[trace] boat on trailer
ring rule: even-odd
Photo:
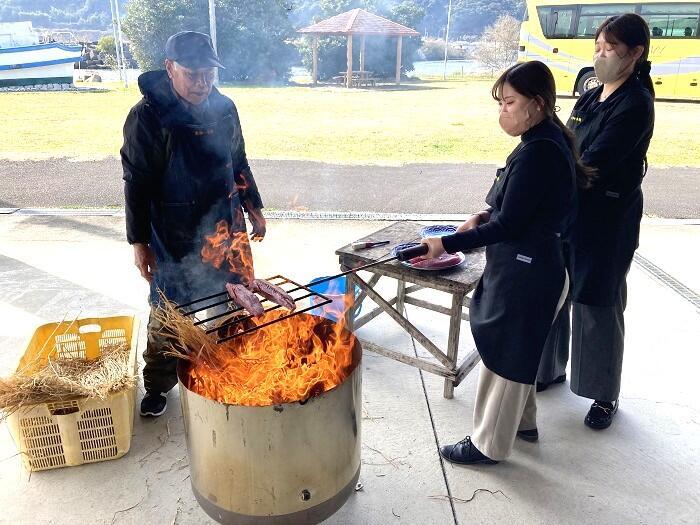
[[[33,29],[31,22],[14,22],[12,23],[0,23],[0,88],[15,87],[69,85],[73,84],[73,74],[74,64],[82,60],[83,46],[53,41],[44,41],[39,33]]]

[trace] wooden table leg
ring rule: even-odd
[[[464,298],[464,294],[458,293],[454,293],[452,297],[452,303],[450,317],[450,323],[448,341],[447,356],[454,369],[456,369],[462,316],[461,317]],[[444,388],[444,398],[449,399],[453,398],[455,382],[449,379],[445,379]]]
[[[354,303],[355,291],[355,284],[352,273],[346,276],[346,284],[345,295],[346,301],[353,301],[352,305],[345,310],[345,317],[346,327],[351,333],[354,329],[354,321],[356,309],[356,304]]]
[[[404,302],[406,295],[406,282],[402,280],[398,280],[397,291],[397,295],[396,308],[398,312],[403,314],[404,308]]]

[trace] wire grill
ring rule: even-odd
[[[217,343],[220,344],[234,338],[253,332],[270,325],[331,303],[332,299],[311,289],[314,284],[302,285],[282,275],[278,275],[264,280],[272,284],[278,286],[291,295],[298,308],[274,320],[251,326],[252,315],[246,313],[242,307],[236,305],[225,290],[221,292],[181,304],[177,307],[183,315],[192,317],[196,326],[201,326],[207,334],[217,333]],[[264,307],[264,313],[283,308],[257,293],[256,294]],[[300,301],[310,300],[310,305],[301,306]]]

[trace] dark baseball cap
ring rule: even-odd
[[[225,69],[219,60],[209,35],[203,33],[192,31],[184,31],[175,34],[169,37],[166,43],[165,48],[166,57],[189,69],[196,69],[212,67],[217,67]]]

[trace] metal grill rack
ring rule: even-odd
[[[217,338],[217,343],[220,344],[229,340],[255,331],[270,325],[331,303],[331,299],[320,293],[314,291],[309,287],[318,283],[302,285],[282,275],[278,275],[264,280],[272,284],[278,286],[291,295],[296,304],[307,299],[311,299],[311,305],[298,308],[274,320],[247,328],[245,323],[253,318],[251,314],[235,315],[243,312],[244,309],[233,302],[227,291],[225,291],[178,305],[178,309],[183,315],[193,317],[195,326],[201,326],[207,334],[220,333],[225,329],[230,332],[230,328],[240,325],[243,329]],[[257,293],[256,294],[265,308],[264,313],[283,308]],[[231,318],[212,326],[212,322],[227,317]],[[202,318],[196,315],[205,312],[206,317]],[[211,314],[210,310],[217,312]]]

